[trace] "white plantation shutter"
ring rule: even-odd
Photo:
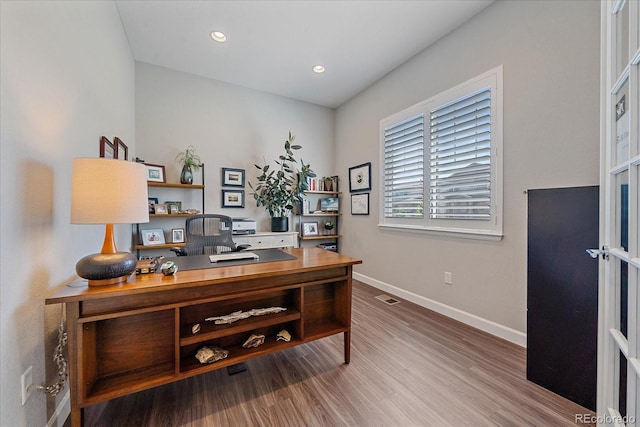
[[[384,216],[395,218],[423,218],[424,212],[424,114],[419,114],[384,128]]]
[[[501,240],[503,224],[502,179],[503,162],[501,154],[503,145],[502,119],[503,113],[502,65],[385,118],[380,121],[380,163],[381,167],[380,204],[380,228],[432,234],[450,234],[460,237],[478,239]]]
[[[486,88],[432,110],[430,114],[430,135],[429,158],[430,171],[429,190],[429,205],[430,219],[458,219],[491,220],[491,89]]]

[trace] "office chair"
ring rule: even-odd
[[[228,216],[213,214],[202,214],[189,217],[186,221],[185,227],[186,246],[178,248],[170,248],[179,256],[208,255],[217,254],[225,252],[238,252],[245,249],[251,245],[236,245],[232,239],[232,219]]]

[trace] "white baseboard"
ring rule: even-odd
[[[66,420],[70,414],[70,393],[68,389],[62,399],[57,406],[54,413],[47,423],[46,427],[63,427]]]
[[[521,332],[469,313],[416,294],[364,275],[359,273],[353,272],[353,278],[381,290],[456,320],[483,331],[526,348],[526,334]]]

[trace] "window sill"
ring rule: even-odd
[[[503,237],[502,233],[488,231],[486,230],[459,229],[432,227],[426,227],[411,225],[383,224],[378,224],[379,229],[384,230],[406,232],[420,234],[443,236],[475,240],[496,241],[501,241]]]

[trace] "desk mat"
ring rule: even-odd
[[[249,250],[258,255],[259,259],[248,259],[238,260],[220,261],[216,263],[211,262],[208,255],[169,257],[164,258],[163,262],[168,261],[173,261],[178,267],[178,271],[183,271],[199,269],[213,268],[253,264],[278,261],[293,260],[298,259],[295,256],[285,253],[278,249],[258,249],[260,250]]]

